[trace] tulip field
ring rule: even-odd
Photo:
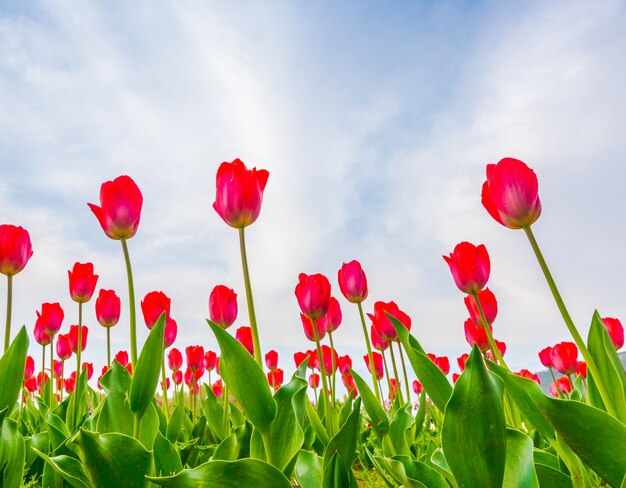
[[[562,318],[562,341],[536,352],[552,377],[549,396],[541,388],[537,374],[528,370],[512,371],[506,363],[506,344],[498,339],[496,295],[487,287],[492,266],[485,245],[462,242],[444,255],[440,265],[450,269],[450,285],[459,288],[459,306],[468,308],[463,330],[469,349],[456,360],[461,372],[450,375],[450,358],[428,353],[411,330],[411,318],[393,301],[368,301],[368,278],[360,262],[349,256],[333,277],[317,274],[293,276],[294,294],[285,300],[296,300],[301,310],[302,349],[294,355],[292,368],[279,368],[277,351],[260,342],[251,279],[255,271],[248,263],[245,236],[259,217],[270,172],[248,167],[241,161],[223,162],[216,172],[214,211],[225,223],[237,231],[245,289],[237,291],[216,283],[209,297],[206,333],[217,340],[219,352],[177,342],[178,324],[171,314],[170,298],[159,290],[135,297],[133,270],[128,242],[140,229],[143,195],[133,179],[125,175],[101,184],[99,204],[88,204],[95,217],[93,231],[121,244],[120,260],[126,268],[128,287],[122,290],[98,289],[99,271],[90,263],[77,263],[68,271],[69,291],[76,308],[64,311],[59,303],[42,303],[34,327],[12,325],[13,295],[20,292],[19,273],[26,273],[33,248],[27,229],[11,224],[0,225],[0,272],[7,277],[6,324],[0,368],[0,488],[27,487],[272,487],[276,488],[403,487],[451,488],[626,487],[626,374],[617,351],[624,346],[624,330],[620,320],[594,312],[586,338],[572,319],[531,226],[542,216],[536,172],[520,160],[508,158],[487,166],[485,182],[476,182],[476,195],[495,224],[493,232],[515,230],[528,241]],[[82,322],[86,307],[94,307],[97,321],[107,332],[107,362],[97,365],[85,362],[82,353],[89,342],[89,328]],[[334,347],[333,334],[348,315],[362,327],[362,350],[358,357],[341,356]],[[111,352],[111,337],[120,321],[130,325],[126,349]],[[151,330],[142,345],[137,342],[137,326]],[[247,325],[233,330],[236,319],[245,316]],[[357,365],[366,365],[369,375],[358,375]]]

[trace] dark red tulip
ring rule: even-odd
[[[204,354],[204,350],[202,346],[188,346],[185,350],[187,361],[187,368],[193,371],[203,368]]]
[[[267,374],[268,381],[270,386],[275,390],[279,389],[282,386],[284,378],[284,373],[282,369],[278,368],[277,369],[269,371]]]
[[[172,348],[168,354],[168,365],[171,371],[177,371],[181,368],[183,363],[183,359],[182,354],[178,348]]]
[[[231,289],[223,285],[218,285],[213,288],[209,298],[209,316],[210,320],[220,326],[221,328],[226,329],[234,323],[238,315],[237,296],[233,289]]]
[[[552,360],[551,356],[552,352],[552,347],[548,346],[542,350],[538,353],[540,360],[543,366],[547,368],[553,368]]]
[[[85,303],[90,300],[94,292],[99,276],[94,273],[94,267],[92,263],[80,263],[76,262],[70,272],[68,269],[69,283],[69,289],[72,300],[78,303]]]
[[[371,333],[371,337],[372,345],[375,349],[382,352],[389,348],[390,345],[389,342],[382,339],[377,331],[377,329],[372,325],[370,329]]]
[[[273,371],[277,369],[278,365],[278,353],[274,350],[270,350],[267,354],[266,352],[265,359],[266,365],[270,371]]]
[[[323,326],[327,332],[334,332],[340,325],[342,321],[342,314],[341,309],[339,303],[336,298],[332,297],[331,296],[328,310],[326,314],[322,317],[316,321],[316,325],[320,322],[324,325]],[[318,325],[320,328],[322,325]]]
[[[300,272],[299,281],[295,288],[295,294],[302,312],[306,316],[311,319],[318,319],[324,316],[327,312],[330,305],[330,298],[331,288],[330,283],[324,275],[320,274],[307,275]]]
[[[621,323],[619,319],[606,317],[602,318],[602,322],[606,329],[614,345],[616,350],[618,350],[622,348],[624,344],[624,328]]]
[[[341,374],[350,374],[350,371],[349,371],[352,367],[352,361],[349,355],[345,355],[345,356],[338,357],[338,359],[336,363],[336,367],[338,368]]]
[[[368,295],[368,288],[366,276],[359,262],[355,260],[348,263],[344,263],[338,273],[338,280],[340,289],[345,298],[352,303],[359,303],[364,301]]]
[[[550,391],[553,396],[558,397],[558,390],[562,393],[568,394],[573,391],[573,387],[568,377],[562,376],[555,381],[557,382],[550,384]]]
[[[89,203],[88,205],[98,220],[105,233],[109,238],[117,240],[130,238],[134,236],[139,224],[143,200],[142,194],[135,182],[129,176],[123,175],[112,181],[107,181],[101,185],[100,196],[100,206]]]
[[[183,374],[181,370],[179,369],[172,373],[172,379],[175,384],[175,385],[179,385],[182,383],[183,379]]]
[[[35,359],[31,356],[29,354],[26,358],[24,374],[24,380],[26,380],[31,377],[33,376],[35,367],[34,360]]]
[[[121,351],[118,351],[114,358],[120,365],[126,367],[129,363],[129,356],[128,352],[124,350],[119,350]]]
[[[0,226],[0,273],[8,276],[12,276],[23,270],[33,253],[30,238],[28,231],[20,226],[16,226],[9,224],[4,224]]]
[[[414,380],[412,384],[413,390],[417,395],[421,394],[423,390],[423,386],[422,385],[418,380]]]
[[[486,288],[478,293],[478,297],[486,319],[488,324],[491,324],[495,321],[498,311],[496,298],[489,288]],[[467,295],[464,299],[465,304],[474,323],[481,325],[482,321],[476,302],[473,296]]]
[[[487,250],[484,245],[475,246],[468,242],[462,242],[457,245],[452,253],[448,256],[442,256],[449,267],[456,285],[463,293],[472,294],[480,292],[485,286],[489,278],[490,272],[490,262]]]
[[[231,163],[223,162],[218,169],[216,177],[216,197],[212,207],[228,225],[235,228],[243,228],[250,225],[256,221],[260,213],[264,190],[270,173],[266,170],[248,169],[241,160],[236,159]]]
[[[56,335],[60,329],[64,318],[64,313],[60,304],[58,302],[54,303],[42,303],[41,312],[37,311],[36,327],[40,327],[45,334],[52,336]]]
[[[399,308],[396,303],[392,301],[387,303],[385,302],[379,301],[374,304],[374,314],[367,314],[372,321],[372,324],[381,338],[386,341],[397,341],[399,340],[395,329],[387,314],[388,313],[399,321],[410,331],[411,327],[411,320],[409,316],[401,310]]]
[[[254,356],[254,349],[253,345],[251,328],[247,326],[241,326],[236,331],[235,338],[249,351],[252,356]]]
[[[562,342],[552,347],[551,357],[554,368],[563,375],[568,375],[576,372],[578,351],[576,346],[573,342]]]
[[[166,325],[164,331],[164,348],[166,349],[172,346],[176,340],[177,334],[177,322],[173,318],[169,317],[166,321]]]
[[[526,369],[523,369],[518,372],[514,373],[520,377],[524,377],[532,380],[539,384],[541,384],[540,378],[537,374],[533,373]]]
[[[152,291],[147,294],[141,302],[141,308],[143,313],[145,324],[150,331],[154,325],[165,311],[166,316],[166,324],[169,317],[170,319],[170,314],[171,300],[161,291]]]
[[[316,373],[312,373],[309,375],[308,382],[310,387],[316,390],[319,386],[320,380],[320,375]]]
[[[72,353],[69,341],[69,334],[59,334],[57,340],[56,344],[56,348],[57,356],[62,360],[66,360],[71,357]]]
[[[79,347],[78,342],[78,325],[72,325],[68,334],[69,340],[70,348],[73,353],[77,353]],[[81,353],[86,347],[88,332],[88,326],[82,326],[81,335]]]
[[[107,328],[115,326],[119,321],[121,310],[121,301],[114,290],[109,290],[101,289],[95,303],[95,307],[96,317],[100,325]]]
[[[466,363],[469,357],[469,354],[465,353],[456,359],[459,366],[460,371],[463,372],[465,369]]]
[[[539,218],[542,208],[538,193],[538,182],[536,174],[526,164],[519,160],[511,158],[504,158],[497,163],[487,165],[487,178],[482,187],[482,204],[492,217],[501,224],[512,229],[518,229],[531,225]]]
[[[205,369],[209,372],[212,372],[216,367],[218,362],[218,358],[216,352],[209,350],[205,352],[204,361],[204,365]]]
[[[489,343],[487,335],[483,325],[475,323],[470,317],[464,322],[464,328],[466,340],[471,347],[475,344],[477,344],[480,350],[484,352],[489,349]],[[488,327],[492,330],[491,326]]]
[[[381,354],[376,352],[372,352],[374,366],[376,378],[380,380],[384,377],[383,359]],[[371,369],[369,359],[369,355],[365,354],[363,357],[368,370],[371,374]]]

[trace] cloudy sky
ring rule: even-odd
[[[249,257],[263,349],[279,349],[281,366],[292,372],[292,352],[311,347],[303,334],[293,291],[299,272],[328,274],[337,295],[336,272],[344,260],[360,259],[370,282],[369,311],[376,300],[394,300],[413,318],[413,331],[427,350],[454,358],[467,350],[462,327],[468,312],[441,256],[463,240],[487,245],[493,262],[490,286],[499,299],[500,313],[494,327],[496,337],[508,343],[507,358],[511,368],[538,368],[537,350],[569,338],[525,237],[494,222],[479,203],[485,166],[509,155],[523,160],[537,171],[544,211],[534,230],[577,325],[586,332],[595,307],[605,316],[626,317],[624,247],[626,198],[623,193],[626,114],[626,3],[617,1],[479,2],[205,2],[137,2],[2,2],[0,15],[0,221],[24,226],[30,233],[35,254],[26,269],[14,279],[13,333],[24,323],[31,332],[40,303],[60,301],[67,312],[63,331],[77,320],[77,307],[68,297],[67,270],[77,261],[94,263],[101,287],[117,289],[127,307],[125,272],[120,244],[106,237],[85,203],[97,202],[101,183],[126,173],[136,180],[145,198],[139,233],[129,243],[139,297],[158,289],[172,297],[172,315],[179,322],[179,348],[192,344],[217,347],[205,322],[208,295],[215,284],[232,286],[240,296],[239,326],[248,324],[236,231],[226,226],[212,209],[217,165],[237,158],[270,172],[260,219],[247,230]],[[359,356],[365,353],[357,310],[342,298],[344,323],[334,336],[339,352]],[[98,366],[105,362],[105,331],[96,323],[92,301],[86,308],[91,340],[84,356]],[[127,312],[114,331],[114,350],[128,347]]]

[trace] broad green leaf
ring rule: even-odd
[[[452,387],[447,378],[435,363],[430,360],[419,343],[399,321],[387,313],[391,321],[406,352],[415,373],[426,392],[438,409],[443,412],[449,399],[452,394]]]
[[[503,488],[539,488],[538,482],[534,467],[533,458],[533,446],[532,439],[525,434],[515,429],[507,428],[506,451],[506,459]]]
[[[449,467],[441,448],[436,448],[433,452],[430,458],[431,463],[433,468],[447,480],[449,484],[455,488],[457,487],[456,481]]]
[[[74,488],[91,488],[91,485],[83,469],[81,462],[72,456],[62,455],[50,457],[38,450],[34,449],[37,455],[43,459],[55,472]]]
[[[159,431],[159,420],[157,411],[158,407],[155,406],[153,401],[146,410],[142,418],[141,423],[139,439],[144,446],[149,450],[152,450],[156,435]]]
[[[209,427],[216,438],[220,440],[224,439],[225,435],[225,429],[223,415],[223,405],[220,403],[212,389],[208,385],[204,385],[205,399],[202,405],[202,409],[204,414],[207,419]]]
[[[335,428],[335,432],[339,430],[339,427],[343,425],[352,411],[352,407],[354,398],[352,394],[349,394],[343,404],[339,413],[338,422],[334,427]]]
[[[0,359],[0,376],[2,383],[0,390],[0,412],[8,407],[10,413],[13,409],[18,399],[24,378],[25,365],[29,342],[25,326],[22,327],[11,343],[7,350]]]
[[[557,456],[548,452],[534,448],[533,453],[533,459],[535,464],[542,464],[551,467],[555,469],[560,470],[559,460]]]
[[[407,404],[396,411],[390,424],[388,435],[394,447],[394,449],[397,455],[406,456],[410,456],[411,454],[406,435],[407,434],[407,430],[411,428],[415,420],[409,412],[411,408],[411,404]]]
[[[478,487],[489,488],[502,486],[504,474],[506,454],[506,427],[503,410],[503,394],[501,381],[487,370],[478,347],[475,345],[467,362],[465,370],[457,381],[452,395],[446,407],[442,431],[442,447],[448,464],[459,486],[471,488]]]
[[[338,453],[345,467],[351,472],[351,468],[355,457],[357,441],[360,430],[360,415],[361,401],[359,397],[354,403],[353,410],[348,419],[339,431],[329,442],[324,453],[324,471],[326,471],[326,463],[330,461],[334,454]]]
[[[46,420],[45,425],[48,432],[48,436],[53,450],[54,450],[66,440],[70,436],[70,432],[63,420],[53,413],[49,413]]]
[[[223,380],[228,386],[229,390],[238,401],[250,422],[264,435],[268,434],[271,422],[276,418],[277,406],[272,397],[267,379],[264,373],[257,363],[244,346],[227,332],[209,320],[207,320],[219,344],[221,352],[220,363],[220,373]]]
[[[54,469],[49,463],[44,462],[41,480],[41,486],[48,488],[65,488],[67,485],[64,480]]]
[[[186,417],[186,409],[184,403],[184,393],[181,388],[181,391],[177,400],[177,404],[167,425],[166,432],[166,437],[173,443],[177,441],[183,425],[183,422]],[[204,414],[208,416],[206,410]]]
[[[164,346],[164,330],[166,318],[164,311],[161,315],[153,327],[148,336],[140,353],[136,366],[134,368],[129,397],[130,405],[130,410],[141,418],[151,402],[155,395],[159,380]]]
[[[562,472],[550,466],[537,463],[535,467],[536,472],[540,487],[559,488],[572,488],[572,482],[570,478]]]
[[[365,380],[358,375],[352,368],[350,371],[353,377],[363,403],[366,412],[369,417],[372,428],[380,442],[389,430],[389,420],[386,413]]]
[[[322,488],[356,488],[357,485],[351,470],[346,466],[338,452],[335,451],[328,459],[325,455],[323,466],[323,475]]]
[[[213,460],[233,461],[238,459],[237,458],[239,450],[239,445],[235,433],[234,433],[224,439],[218,446],[215,451],[213,456]]]
[[[21,485],[23,470],[25,459],[25,442],[17,427],[17,423],[12,418],[5,418],[0,427],[0,488],[19,488]],[[23,379],[23,367],[20,373]],[[5,406],[4,411],[10,407]]]
[[[409,458],[405,456],[394,456],[393,460],[402,463],[407,477],[407,481],[412,480],[420,482],[428,488],[448,488],[448,485],[444,478],[434,469],[423,463]]]
[[[154,444],[154,463],[157,475],[162,476],[168,476],[176,474],[183,469],[179,454],[169,440],[163,436],[160,432],[157,432]]]
[[[129,435],[133,435],[133,425],[134,419],[130,407],[128,395],[132,379],[130,373],[116,360],[114,360],[110,370],[105,373],[100,382],[107,394],[103,402],[102,409],[98,418],[97,429],[99,433],[117,432]]]
[[[150,481],[161,486],[179,488],[195,488],[201,486],[210,486],[214,488],[246,488],[253,487],[292,488],[291,483],[277,468],[263,461],[252,459],[244,459],[236,461],[210,461],[192,469],[187,469],[171,477],[147,477]]]
[[[295,475],[299,485],[303,488],[319,488],[322,484],[323,475],[322,466],[322,459],[316,453],[309,451],[301,450],[298,456],[295,469]]]
[[[77,439],[80,447],[82,464],[88,477],[95,488],[125,487],[129,488],[145,486],[145,475],[149,472],[152,462],[152,455],[141,443],[132,437],[123,434],[115,433],[98,434],[81,429]]]
[[[66,417],[66,424],[71,432],[75,432],[81,424],[87,412],[87,369],[83,369],[76,381],[75,389],[69,396]]]

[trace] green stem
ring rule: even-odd
[[[332,355],[331,353],[332,369],[332,401],[333,409],[336,405],[336,367],[335,350],[333,341],[332,336],[332,332],[328,332],[330,344]]]
[[[507,370],[509,369],[499,350],[496,345],[488,323],[481,304],[477,292],[472,294],[481,318],[482,325],[486,333],[491,351],[492,351],[492,357]]]
[[[42,346],[42,372],[40,389],[39,393],[42,398],[43,396],[43,392],[45,380],[45,346]]]
[[[111,369],[111,357],[110,338],[110,327],[107,327],[107,359],[108,369]]]
[[[563,398],[563,396],[556,382],[556,378],[553,371],[553,368],[549,368],[550,373],[553,380],[553,383],[557,392],[557,397],[559,398]]]
[[[120,239],[124,255],[127,275],[129,299],[130,315],[130,337],[131,361],[134,369],[136,365],[137,357],[136,319],[135,302],[134,286],[131,263],[127,245],[125,237]]]
[[[317,407],[318,401],[317,388],[314,388],[314,393],[315,403]]]
[[[61,382],[60,395],[60,399],[61,403],[63,401],[64,385],[64,361],[65,360],[61,359],[62,364],[61,369]]]
[[[381,397],[378,391],[375,387],[377,381],[372,351],[372,349],[368,332],[361,302],[357,303],[364,335],[365,338],[370,366],[370,370],[373,384],[376,396],[380,404],[381,402]]]
[[[401,366],[402,364],[403,373],[405,381],[405,388],[407,397],[407,401],[410,402],[411,401],[410,394],[409,384],[405,362],[403,354],[403,349],[399,343],[398,342],[398,347],[400,352]]]
[[[325,415],[326,427],[329,433],[332,437],[332,423],[330,420],[331,415],[330,412],[330,408],[328,400],[328,391],[329,391],[326,377],[323,359],[318,332],[315,319],[311,319],[317,351],[318,356],[318,360],[321,376],[323,388],[321,395],[323,398],[325,409]]]
[[[222,396],[223,408],[223,417],[224,439],[230,435],[230,430],[229,407],[229,394],[227,385],[224,384],[222,392],[223,398]]]
[[[395,356],[393,349],[393,344],[391,341],[390,346],[390,348],[389,348],[391,352],[392,364],[396,381],[396,385],[397,395],[399,396],[401,405],[405,403],[404,402],[401,389],[399,383],[400,379],[399,378],[398,371],[396,363]]]
[[[4,348],[4,352],[6,352],[9,346],[10,340],[11,318],[12,308],[12,275],[7,275],[7,305],[6,316],[5,333]]]
[[[79,309],[78,320],[78,330],[77,351],[76,355],[77,359],[77,364],[76,375],[77,381],[80,376],[81,370],[81,363],[82,341],[82,302],[79,302],[78,305]]]
[[[588,368],[596,383],[598,390],[607,409],[608,413],[617,418],[623,420],[616,410],[611,397],[605,386],[595,362],[574,323],[564,303],[557,287],[532,231],[530,225],[523,228],[539,263],[558,308],[570,333],[582,355],[587,363]]]
[[[262,356],[257,324],[253,299],[246,252],[244,228],[238,228],[239,232],[240,250],[244,279],[247,303],[254,350],[254,356],[261,369],[263,368]]]
[[[141,425],[142,417],[143,416],[138,413],[137,412],[134,416],[133,433],[134,431],[133,435],[135,439],[139,440],[141,429]]]
[[[165,363],[165,351],[163,351],[162,358],[162,369],[161,373],[162,379],[162,385],[163,399],[162,397],[163,408],[165,415],[166,420],[170,419],[169,418],[169,408],[167,392],[166,376]]]
[[[49,405],[51,411],[52,409],[54,394],[55,385],[54,376],[54,359],[53,344],[54,336],[50,335],[50,351],[51,349],[50,358],[50,368],[51,373],[50,377],[52,382],[50,390]]]
[[[390,394],[391,390],[391,385],[389,371],[385,353],[384,349],[381,353],[383,358],[383,362],[385,371],[385,375],[387,380],[388,386],[388,391]]]

